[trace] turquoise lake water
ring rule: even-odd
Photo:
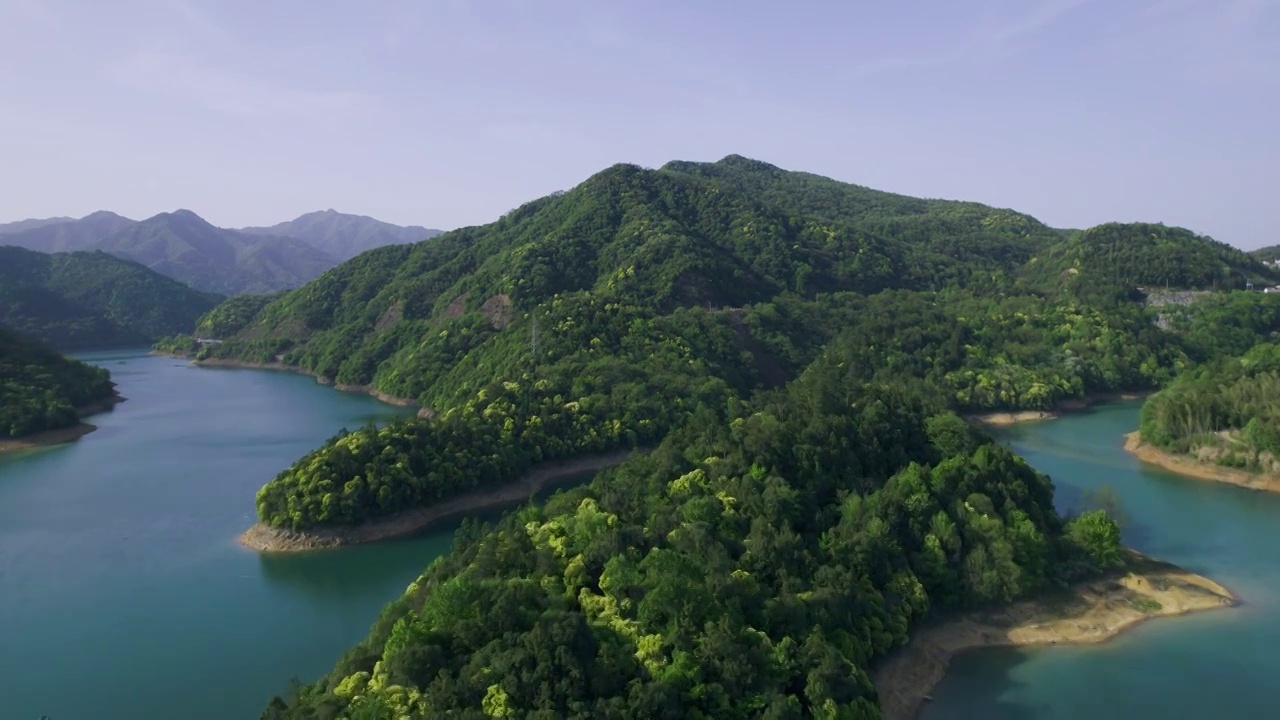
[[[1241,607],[1146,623],[1108,643],[1090,647],[1058,647],[1030,650],[985,650],[958,657],[921,715],[922,720],[1123,720],[1201,718],[1280,718],[1280,496],[1176,476],[1141,464],[1122,450],[1123,434],[1136,428],[1138,403],[1123,403],[1049,422],[1018,426],[1002,434],[1032,465],[1053,477],[1060,509],[1078,508],[1083,490],[1108,485],[1118,494],[1129,520],[1124,539],[1131,547],[1210,577],[1232,589],[1244,601]]]
[[[364,635],[380,608],[403,590],[433,556],[449,548],[454,525],[412,541],[292,556],[263,557],[239,547],[235,536],[253,521],[253,494],[262,483],[340,429],[391,418],[401,411],[364,396],[336,392],[299,375],[264,371],[195,368],[180,360],[122,352],[83,356],[109,369],[127,401],[90,420],[100,428],[73,444],[0,458],[0,718],[7,720],[128,720],[257,718],[270,696],[284,691],[291,676],[310,680],[329,670],[339,655]]]
[[[363,396],[336,392],[302,376],[267,371],[195,368],[180,360],[123,352],[84,356],[110,370],[128,402],[91,420],[100,429],[69,445],[0,458],[0,716],[6,720],[161,720],[252,720],[292,676],[308,681],[328,671],[342,652],[363,636],[380,609],[451,543],[454,522],[412,540],[300,555],[260,556],[238,546],[234,537],[253,521],[253,492],[269,478],[340,429],[392,418],[403,412]],[[1121,450],[1121,435],[1136,426],[1137,403],[1008,430],[1005,436],[1032,464],[1053,476],[1064,510],[1079,504],[1083,490],[1107,484],[1116,490],[1130,519],[1125,539],[1133,547],[1222,581],[1245,599],[1243,608],[1151,622],[1102,647],[977,652],[958,658],[923,714],[924,720],[1090,718],[1280,718],[1280,607],[1280,498],[1145,469]]]

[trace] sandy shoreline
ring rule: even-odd
[[[996,412],[971,414],[966,416],[970,421],[989,426],[1006,426],[1029,422],[1035,422],[1059,418],[1062,414],[1084,410],[1099,404],[1111,402],[1136,400],[1146,397],[1152,391],[1122,392],[1091,395],[1085,398],[1064,400],[1051,410],[1000,411]]]
[[[76,425],[35,433],[18,438],[0,440],[0,453],[35,449],[67,443],[78,439],[96,430],[97,426],[87,423],[81,422]],[[114,396],[75,408],[79,417],[84,418],[110,410],[117,404],[125,401],[124,397],[114,393]]]
[[[907,646],[895,652],[871,674],[878,692],[883,716],[887,720],[911,720],[944,675],[951,659],[961,652],[990,647],[1026,647],[1059,644],[1094,644],[1104,642],[1147,620],[1231,606],[1238,602],[1232,593],[1214,581],[1132,552],[1128,569],[1106,577],[1078,584],[1066,593],[1018,603],[988,612],[975,612],[916,632]]]
[[[1143,462],[1156,466],[1173,473],[1193,478],[1230,484],[1251,489],[1272,492],[1280,492],[1280,477],[1204,462],[1193,457],[1168,451],[1145,442],[1137,430],[1126,435],[1124,449]]]
[[[352,527],[336,529],[321,529],[297,532],[275,528],[257,523],[240,535],[239,542],[246,547],[261,552],[296,552],[375,542],[415,534],[438,522],[458,515],[521,502],[556,483],[587,473],[596,472],[620,463],[632,454],[633,450],[622,450],[539,465],[514,482],[486,491],[470,493],[431,507],[410,510],[391,517]]]

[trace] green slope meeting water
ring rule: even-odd
[[[1053,476],[1061,509],[1077,507],[1085,490],[1109,484],[1115,490],[1130,521],[1124,532],[1127,545],[1213,578],[1232,589],[1243,601],[1241,608],[1146,623],[1101,646],[985,650],[958,656],[921,714],[921,720],[1117,720],[1280,717],[1280,514],[1280,497],[1212,482],[1182,478],[1142,465],[1122,450],[1122,435],[1136,428],[1138,403],[1124,403],[1050,422],[1014,427],[1001,435],[1035,467]]]
[[[335,392],[298,375],[264,371],[194,368],[179,360],[133,352],[84,356],[110,369],[128,402],[92,420],[101,429],[70,445],[0,458],[0,718],[19,720],[169,720],[251,720],[295,676],[308,681],[329,670],[342,652],[363,636],[380,609],[452,542],[453,523],[411,540],[299,555],[261,556],[238,547],[235,536],[253,521],[253,494],[263,482],[339,429],[388,419],[402,412],[363,396]],[[955,719],[1269,717],[1280,694],[1272,679],[1280,675],[1280,498],[1143,469],[1120,449],[1121,435],[1136,426],[1137,404],[1123,404],[1053,422],[1011,428],[1004,436],[1037,467],[1053,475],[1063,508],[1077,506],[1085,489],[1110,484],[1131,520],[1125,531],[1130,545],[1226,583],[1247,601],[1242,609],[1150,623],[1104,646],[980,652],[959,657],[922,715],[927,720]]]

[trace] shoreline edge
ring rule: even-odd
[[[622,462],[634,453],[645,452],[640,448],[588,455],[566,460],[541,463],[528,470],[517,480],[488,489],[464,494],[429,507],[411,509],[392,516],[354,526],[295,531],[278,528],[256,523],[239,536],[239,543],[249,549],[264,553],[300,552],[376,542],[413,535],[440,521],[462,514],[477,512],[522,502],[539,492],[582,475],[599,472]]]
[[[97,430],[97,426],[83,421],[85,418],[111,410],[116,405],[127,399],[115,392],[112,396],[76,408],[77,415],[82,421],[70,426],[42,431],[11,439],[0,439],[0,453],[5,453],[46,448],[69,443]]]
[[[1150,620],[1236,606],[1240,600],[1226,588],[1212,580],[1130,550],[1127,566],[1106,576],[1076,584],[1067,591],[1013,603],[1007,607],[968,613],[914,633],[907,645],[894,652],[871,673],[885,720],[914,720],[956,655],[984,648],[1100,644]]]
[[[1064,414],[1083,411],[1098,405],[1114,402],[1139,400],[1149,395],[1154,391],[1127,391],[1123,392],[1101,393],[1080,398],[1074,398],[1061,401],[1054,408],[1047,410],[1011,410],[969,414],[964,417],[971,422],[990,427],[1003,427],[1020,424],[1058,419]]]
[[[1193,457],[1164,450],[1143,440],[1138,430],[1125,435],[1124,450],[1142,462],[1153,465],[1173,474],[1194,479],[1212,481],[1260,491],[1280,492],[1280,477],[1207,463]]]

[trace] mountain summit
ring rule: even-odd
[[[443,231],[417,226],[400,226],[380,221],[370,217],[343,213],[330,209],[304,214],[293,220],[268,227],[243,227],[242,232],[257,235],[270,235],[296,237],[340,260],[347,260],[375,247],[416,242],[440,235]]]

